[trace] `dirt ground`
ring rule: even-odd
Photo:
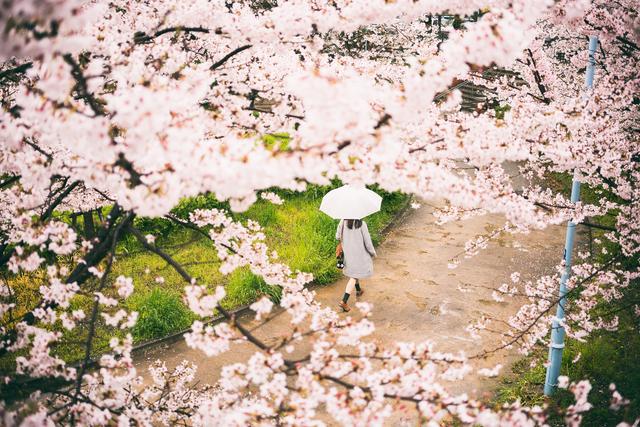
[[[395,340],[416,341],[433,340],[439,351],[463,351],[470,356],[500,345],[502,338],[495,333],[483,332],[479,340],[473,339],[465,328],[485,314],[506,321],[517,309],[522,300],[508,298],[503,302],[493,301],[491,289],[510,281],[509,276],[514,271],[521,273],[521,282],[545,274],[553,274],[555,266],[561,260],[565,233],[565,226],[554,226],[525,235],[502,234],[491,242],[487,248],[471,259],[464,259],[456,269],[447,268],[451,258],[463,252],[465,242],[480,235],[486,235],[504,225],[504,218],[497,215],[489,215],[437,225],[433,214],[433,203],[422,202],[422,207],[416,210],[411,208],[378,249],[378,257],[375,261],[373,278],[362,282],[365,292],[361,299],[373,304],[372,322],[377,326],[372,338],[389,343]],[[199,383],[214,383],[222,365],[246,360],[256,350],[251,344],[239,344],[223,355],[208,359],[202,352],[190,349],[182,339],[172,344],[159,347],[137,355],[135,363],[140,373],[144,373],[148,364],[157,359],[164,360],[169,368],[186,359],[198,365]],[[471,374],[462,381],[449,383],[451,392],[464,392],[480,398],[495,389],[498,379]],[[476,362],[475,367],[492,367],[499,363],[503,365],[501,376],[510,375],[512,363],[518,358],[515,350],[503,350],[487,359]],[[330,285],[315,289],[320,302],[335,308],[344,291],[346,280],[342,279]],[[290,328],[288,315],[278,317],[257,332],[258,336],[273,342]],[[388,425],[398,425],[402,415],[393,416]],[[244,322],[252,323],[248,315]],[[491,324],[499,330],[499,324]]]

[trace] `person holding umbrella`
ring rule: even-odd
[[[360,297],[364,292],[361,287],[360,279],[371,277],[373,273],[373,263],[372,258],[377,255],[370,236],[366,222],[362,218],[380,210],[382,198],[376,193],[361,186],[346,185],[330,192],[323,198],[320,209],[335,219],[340,219],[336,233],[336,239],[340,241],[337,250],[337,255],[344,254],[344,275],[349,278],[342,300],[339,304],[343,311],[348,312],[350,308],[347,303],[350,296],[356,291],[356,296]]]

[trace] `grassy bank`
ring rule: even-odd
[[[286,201],[281,206],[262,200],[257,201],[248,211],[234,215],[235,219],[245,222],[250,219],[258,222],[263,226],[268,246],[277,252],[279,260],[293,269],[312,273],[318,284],[332,283],[341,274],[335,267],[335,228],[338,223],[318,210],[322,196],[333,187],[312,187],[304,193],[282,192],[278,194]],[[196,317],[184,304],[182,298],[185,282],[169,265],[156,255],[145,251],[131,236],[127,236],[117,248],[117,260],[113,265],[112,280],[121,275],[133,278],[135,291],[124,303],[125,308],[139,312],[138,322],[131,332],[137,344],[187,328]],[[212,243],[195,231],[183,228],[165,219],[138,218],[134,225],[144,233],[155,234],[157,244],[184,266],[188,273],[202,283],[210,285],[224,285],[227,293],[222,306],[233,308],[252,302],[263,294],[277,301],[281,289],[266,285],[262,279],[254,275],[246,268],[239,269],[227,276],[220,274],[217,255]],[[373,241],[377,244],[381,237],[380,232],[407,202],[407,196],[380,192],[383,196],[382,211],[367,218]],[[70,332],[56,326],[65,336],[52,351],[71,363],[80,360],[85,353],[79,344],[87,334],[86,328],[80,327]],[[32,307],[38,297],[38,289],[45,279],[45,272],[37,271],[14,278],[19,284],[18,307]],[[185,219],[192,210],[199,208],[227,207],[211,197],[205,195],[183,200],[172,212]],[[108,340],[114,336],[123,336],[124,332],[99,323],[92,355],[96,356],[108,350]],[[91,312],[92,296],[76,296],[72,302],[72,309],[83,309],[87,314]],[[12,369],[14,353],[11,358],[0,359],[0,369]],[[81,217],[77,226],[82,228]]]
[[[614,426],[623,421],[631,422],[640,416],[640,372],[638,368],[640,361],[640,336],[638,332],[640,327],[638,318],[634,313],[634,304],[640,303],[639,283],[637,281],[626,290],[623,299],[610,303],[604,303],[595,309],[595,314],[609,317],[614,314],[619,316],[619,331],[598,331],[592,334],[583,343],[567,338],[564,349],[561,372],[572,380],[588,379],[593,387],[589,395],[589,401],[594,407],[584,415],[583,425],[597,427]],[[531,356],[521,360],[514,365],[512,378],[505,379],[498,389],[496,395],[496,403],[512,402],[518,398],[526,405],[549,403],[553,413],[557,414],[560,408],[565,408],[573,402],[573,396],[568,390],[559,390],[552,398],[545,398],[543,392],[546,370],[542,363],[547,359],[548,348],[540,346]],[[601,262],[621,251],[615,244],[605,243],[604,235],[606,231],[591,228],[584,234],[585,244],[591,252],[591,261]],[[617,389],[624,397],[631,399],[631,405],[616,412],[609,409],[612,394],[608,386],[614,382]],[[597,203],[603,197],[610,197],[606,192],[583,185],[581,192],[582,200],[591,203]],[[551,178],[551,184],[558,191],[568,192],[571,184],[571,177],[566,175],[556,175]],[[615,218],[610,215],[601,217],[591,218],[590,222],[611,227],[615,226]],[[624,259],[627,268],[637,268],[638,259]],[[551,421],[551,425],[564,425],[562,418],[556,415]],[[537,362],[534,368],[530,366],[533,361]]]

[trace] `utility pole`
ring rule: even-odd
[[[564,310],[567,300],[566,298],[567,288],[566,284],[571,272],[572,258],[572,252],[574,244],[576,224],[570,219],[567,226],[566,239],[564,254],[565,268],[561,277],[559,297],[561,298],[557,308],[556,316],[552,323],[551,342],[549,352],[549,364],[547,368],[546,377],[544,388],[544,394],[548,396],[552,395],[556,388],[561,366],[564,343],[565,331],[561,323],[565,319]],[[593,85],[595,70],[595,54],[598,43],[598,36],[590,36],[588,50],[588,63],[586,69],[586,88],[589,92]],[[572,180],[571,202],[575,204],[580,199],[580,182],[577,178],[576,171]]]

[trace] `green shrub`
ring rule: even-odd
[[[177,294],[165,290],[157,287],[145,294],[132,296],[132,308],[138,312],[139,316],[137,322],[132,331],[132,334],[136,342],[141,342],[162,337],[174,332],[188,328],[195,318],[195,314],[188,309]]]
[[[262,138],[263,143],[266,148],[273,151],[287,151],[289,148],[290,136],[286,133],[275,133],[271,134],[265,134]]]
[[[255,301],[263,295],[265,295],[275,302],[279,301],[281,294],[281,288],[277,286],[270,286],[260,277],[255,275],[246,267],[236,270],[227,277],[228,281],[225,287],[226,296],[222,304],[227,307],[232,308]]]
[[[173,223],[169,220],[164,218],[138,217],[134,221],[134,226],[144,234],[151,234],[158,237],[165,237],[171,232],[173,228]]]
[[[175,215],[183,219],[188,219],[190,213],[197,209],[211,209],[215,208],[220,209],[228,209],[228,203],[216,200],[214,194],[209,193],[199,195],[182,199],[171,211]]]

